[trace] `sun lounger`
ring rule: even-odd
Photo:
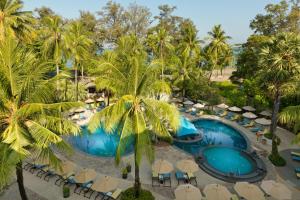
[[[55,182],[55,185],[60,186],[61,186],[62,182],[63,183],[69,178],[75,175],[74,172],[70,172],[70,173],[65,175],[61,175],[56,173],[56,176],[58,176],[58,178]]]
[[[295,161],[300,161],[300,157],[298,156],[292,156],[292,159]]]
[[[264,130],[260,127],[256,126],[256,127],[250,129],[250,131],[255,133],[256,132],[262,131]]]
[[[295,168],[295,172],[298,173],[300,173],[300,167],[296,167],[298,168]]]
[[[238,122],[239,125],[245,125],[250,123],[249,119],[245,118],[243,120]]]
[[[239,115],[235,115],[230,118],[231,121],[235,121],[235,120],[239,119]]]
[[[111,194],[106,194],[106,195],[108,198],[108,200],[110,199],[117,200],[120,196],[122,192],[122,190],[118,188],[119,189],[117,189]],[[104,199],[106,199],[105,197]]]
[[[171,187],[171,173],[167,173],[163,174],[159,174],[159,180],[162,181],[164,186],[167,187]],[[165,184],[168,182],[169,182],[169,185]]]
[[[75,185],[74,193],[78,194],[80,195],[82,191],[85,193],[90,189],[93,183],[93,181],[89,181],[85,183],[75,183],[76,187]]]
[[[298,156],[300,157],[300,152],[291,151],[291,155]]]
[[[188,178],[186,173],[180,171],[176,171],[175,174],[175,176],[178,182],[178,186],[179,185],[181,180],[182,181],[185,183],[187,182],[187,178]]]
[[[188,180],[191,185],[192,183],[193,181],[197,187],[197,183],[196,176],[194,174],[189,172],[190,173],[187,173]]]
[[[30,169],[29,172],[33,173],[32,174],[37,170],[39,170],[39,171],[48,166],[49,165],[43,164],[33,164]]]

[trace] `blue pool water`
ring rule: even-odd
[[[253,166],[251,161],[244,155],[238,150],[230,148],[224,147],[210,147],[212,148],[208,148],[203,151],[203,155],[206,159],[207,163],[213,168],[216,170],[226,174],[231,173],[235,174],[242,175],[248,174],[253,171]]]
[[[72,145],[76,148],[86,153],[97,156],[106,157],[110,157],[115,156],[116,152],[120,139],[119,135],[115,133],[109,134],[108,134],[101,128],[97,129],[94,133],[91,134],[87,128],[83,126],[82,130],[82,134],[79,136],[70,137],[69,140]],[[127,148],[122,154],[130,153],[133,149],[132,144],[132,142],[129,138]]]
[[[195,126],[199,131],[199,132],[203,134],[203,138],[201,141],[190,144],[182,143],[176,143],[175,141],[175,145],[184,150],[192,154],[197,155],[203,148],[208,146],[211,145],[223,146],[232,147],[240,149],[247,149],[247,144],[246,140],[238,131],[231,127],[219,121],[213,120],[204,119],[200,119],[198,120],[193,122]]]

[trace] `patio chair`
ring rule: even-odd
[[[181,180],[182,181],[185,183],[187,182],[187,174],[181,171],[176,171],[175,174],[175,176],[178,182],[178,186],[179,185]]]
[[[253,127],[255,125],[254,121],[251,121],[247,124],[242,125],[246,128]]]
[[[291,151],[291,155],[298,156],[300,157],[300,152]]]
[[[75,193],[80,195],[82,191],[85,193],[90,189],[94,181],[92,180],[90,181],[89,181],[85,183],[75,183],[75,187],[74,192]]]
[[[55,181],[55,185],[60,186],[61,186],[61,184],[65,182],[68,178],[73,177],[75,175],[74,172],[70,172],[69,174],[63,175],[56,174],[57,177],[58,175],[58,179]]]
[[[152,187],[155,186],[160,186],[159,174],[155,172],[152,172]],[[154,185],[155,181],[159,184],[158,185]]]
[[[259,127],[260,126],[256,126],[252,128],[251,127],[250,131],[255,133],[256,132],[263,131],[263,128]]]
[[[44,164],[33,164],[29,170],[30,173],[31,171],[32,175],[37,169],[39,174],[39,172],[41,172],[39,171],[46,167],[50,165]]]
[[[107,200],[114,199],[112,200],[117,200],[120,196],[122,192],[122,190],[118,188],[112,193],[113,194],[107,193],[103,199]]]
[[[192,184],[193,181],[197,187],[197,182],[196,177],[193,173],[189,172],[190,173],[187,173],[189,183]]]
[[[159,174],[159,179],[163,181],[163,186],[167,187],[171,187],[171,173],[166,173],[162,174]],[[168,185],[165,183],[169,182],[169,185]]]
[[[235,114],[231,112],[228,112],[226,116],[225,115],[225,119],[226,119],[230,120]]]
[[[300,167],[296,167],[295,170],[296,173],[300,173]]]

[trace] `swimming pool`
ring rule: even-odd
[[[194,143],[190,143],[186,144],[187,143],[174,142],[175,145],[180,148],[194,155],[196,155],[204,148],[211,145],[224,146],[231,147],[244,150],[247,149],[247,142],[243,135],[238,131],[228,125],[216,120],[206,119],[199,119],[195,121],[193,121],[193,122],[195,126],[199,131],[202,135],[203,139],[200,141]]]
[[[208,165],[222,173],[227,174],[244,175],[251,173],[254,169],[253,163],[250,158],[242,152],[238,150],[232,148],[224,147],[211,147],[203,150],[203,155]]]
[[[69,138],[69,142],[76,148],[88,154],[104,157],[112,157],[116,155],[116,152],[120,139],[119,135],[116,133],[107,134],[102,128],[98,128],[94,133],[89,132],[89,131],[86,127],[82,127],[82,134],[78,136],[73,136]],[[126,154],[132,152],[133,148],[132,142],[129,138],[128,143],[126,150],[121,154]]]

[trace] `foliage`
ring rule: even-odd
[[[282,167],[286,165],[286,160],[285,162],[284,158],[279,155],[275,156],[272,154],[271,153],[268,157],[271,162],[276,166],[278,167]]]
[[[152,195],[150,191],[145,190],[141,189],[140,192],[140,196],[137,198],[135,195],[135,189],[133,188],[128,188],[128,189],[123,192],[122,191],[121,198],[119,199],[124,200],[155,200],[154,196]]]

